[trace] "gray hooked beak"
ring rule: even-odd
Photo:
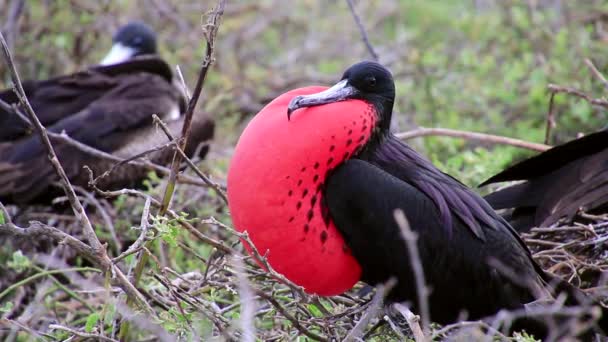
[[[100,63],[100,65],[108,65],[121,63],[126,61],[134,56],[137,52],[137,50],[131,47],[124,45],[120,43],[115,43],[112,47],[110,51],[104,58]]]
[[[358,91],[345,80],[342,80],[330,88],[319,93],[307,95],[302,95],[294,97],[290,102],[287,109],[287,116],[289,121],[292,112],[300,108],[311,107],[326,104],[342,101],[352,98]]]

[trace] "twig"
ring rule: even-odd
[[[83,233],[89,244],[95,251],[101,255],[106,255],[105,249],[97,237],[93,227],[65,172],[57,157],[44,127],[38,119],[27,98],[10,52],[5,39],[0,31],[0,41],[6,62],[10,71],[12,81],[21,103],[24,107],[29,120],[33,123],[34,127],[46,148],[50,161],[59,177],[64,191],[67,196],[76,217],[81,223],[83,227]]]
[[[482,133],[442,128],[430,128],[420,127],[410,131],[395,134],[397,138],[405,140],[419,137],[430,136],[446,136],[458,138],[462,138],[468,140],[475,140],[497,144],[501,144],[513,146],[541,152],[545,151],[551,148],[551,146],[543,144],[534,143],[512,138],[501,136]]]
[[[33,281],[39,278],[56,274],[60,274],[68,272],[86,272],[84,271],[93,272],[102,272],[96,268],[86,267],[76,267],[72,268],[53,270],[42,270],[42,271],[24,279],[15,283],[8,287],[0,293],[0,299],[1,299],[17,288]]]
[[[544,144],[549,144],[550,142],[551,132],[552,128],[554,128],[556,124],[554,114],[554,99],[556,92],[551,92],[546,120],[546,128]]]
[[[584,61],[595,77],[602,83],[604,87],[608,90],[608,82],[602,73],[598,70],[590,59],[586,58]]]
[[[387,283],[377,286],[375,294],[366,312],[347,335],[342,342],[351,342],[358,341],[362,335],[363,331],[370,321],[376,317],[380,308],[382,307],[385,296],[389,293],[396,283],[395,279],[391,278]]]
[[[179,146],[184,151],[190,134],[193,115],[205,81],[208,70],[214,61],[213,57],[215,41],[219,26],[219,22],[223,14],[225,5],[225,0],[219,0],[218,4],[211,14],[208,20],[205,31],[206,45],[206,53],[202,63],[198,79],[194,88],[193,93],[188,105],[185,115],[184,123],[182,128],[181,139]],[[176,179],[182,159],[180,154],[176,151],[174,155],[171,169],[171,173],[165,189],[163,200],[159,212],[160,216],[164,215],[169,207],[174,191]]]
[[[228,204],[227,198],[224,192],[221,188],[220,185],[212,181],[198,169],[192,160],[188,157],[180,146],[175,146],[176,150],[182,158],[188,165],[206,185],[212,188],[216,193],[224,202],[224,203]],[[175,139],[166,125],[157,115],[153,115],[154,122],[158,124],[170,140],[174,141]]]
[[[213,224],[221,227],[240,238],[242,243],[246,244],[251,251],[255,260],[261,263],[265,271],[273,277],[288,286],[303,298],[305,297],[305,292],[302,287],[294,283],[281,274],[274,270],[268,261],[266,255],[262,255],[250,239],[247,232],[239,232],[225,224],[217,220],[213,217],[200,221],[204,224]]]
[[[592,97],[577,89],[569,87],[560,86],[553,84],[549,84],[548,87],[549,90],[556,93],[559,92],[568,94],[584,99],[591,104],[601,107],[608,110],[608,101],[603,99],[592,98]]]
[[[88,339],[92,339],[100,341],[116,342],[120,342],[118,340],[114,339],[98,334],[89,333],[78,331],[77,330],[60,325],[56,324],[51,324],[50,326],[49,324],[49,329],[66,331],[75,336]]]
[[[418,309],[420,312],[422,324],[422,328],[425,333],[429,331],[430,323],[430,315],[428,299],[428,287],[427,289],[423,269],[417,244],[417,234],[411,230],[409,223],[403,211],[397,208],[394,213],[395,219],[401,231],[401,235],[407,246],[408,251],[416,285],[418,301]]]
[[[241,341],[248,342],[254,342],[256,334],[255,325],[254,323],[256,311],[256,305],[254,295],[252,291],[251,286],[247,277],[246,271],[240,255],[233,255],[232,260],[237,278],[238,284],[237,283],[239,293],[241,310],[240,314],[239,323],[242,333]]]
[[[297,318],[292,315],[272,296],[265,293],[264,291],[254,288],[254,292],[260,297],[268,301],[287,319],[288,319],[299,332],[316,341],[322,341],[320,342],[328,341],[327,337],[318,335],[312,332],[302,325]]]
[[[374,61],[378,61],[379,59],[378,55],[371,44],[364,26],[362,23],[360,18],[356,12],[354,5],[352,0],[346,0],[349,7],[351,13],[356,24],[357,25],[364,43],[368,51],[372,57]]]
[[[393,306],[395,310],[399,312],[406,320],[414,336],[416,342],[423,342],[428,341],[419,323],[420,317],[412,313],[410,309],[403,305],[399,303],[395,303]]]

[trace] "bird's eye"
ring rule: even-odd
[[[366,79],[367,86],[368,85],[370,87],[374,87],[376,84],[376,78],[372,76],[371,76]]]

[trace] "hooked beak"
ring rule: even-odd
[[[322,92],[314,94],[295,96],[290,102],[287,109],[287,116],[289,120],[292,113],[296,110],[300,108],[317,106],[346,100],[351,98],[358,93],[357,89],[350,85],[346,80],[342,80],[330,88]]]
[[[109,65],[121,63],[126,61],[131,58],[137,53],[136,49],[126,46],[120,43],[115,43],[112,47],[110,51],[99,64],[104,65]]]

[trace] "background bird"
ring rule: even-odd
[[[129,157],[147,150],[166,141],[165,137],[157,131],[152,122],[152,115],[156,114],[168,122],[175,136],[179,136],[186,104],[182,88],[175,83],[170,66],[156,55],[148,55],[156,51],[156,42],[154,32],[144,24],[136,22],[122,27],[114,37],[115,46],[104,60],[105,65],[95,66],[83,71],[46,80],[24,82],[25,92],[39,120],[50,132],[59,133],[65,132],[69,137],[88,146],[121,158]],[[47,157],[45,148],[36,134],[31,134],[27,124],[5,105],[0,114],[0,201],[25,203],[37,199],[47,200],[56,194],[48,189],[57,179]],[[86,152],[64,141],[53,139],[54,147],[60,161],[70,179],[77,185],[86,186],[88,182],[88,174],[84,172],[83,166],[87,165],[98,175],[112,166],[114,162]],[[136,184],[145,178],[149,169],[134,165],[123,165],[114,173],[99,183],[100,187],[113,189]],[[211,140],[215,124],[204,115],[195,115],[187,152],[191,157],[199,143]],[[174,152],[167,149],[148,155],[149,160],[159,164],[167,164]],[[12,89],[0,93],[0,99],[7,104],[14,104],[18,110],[23,111]],[[203,148],[200,155],[204,156],[208,148]]]
[[[395,277],[397,284],[387,297],[390,302],[407,301],[418,311],[418,296],[412,263],[394,216],[395,209],[401,209],[418,235],[417,242],[425,279],[431,290],[428,300],[431,320],[443,324],[455,322],[465,313],[468,319],[479,319],[503,309],[518,309],[531,302],[556,295],[548,283],[558,282],[560,289],[570,292],[572,301],[581,292],[542,270],[514,229],[479,196],[454,178],[442,172],[389,132],[395,93],[393,78],[387,69],[375,62],[361,62],[347,69],[340,82],[330,88],[310,87],[289,92],[272,101],[253,119],[240,137],[228,174],[228,197],[234,223],[238,230],[247,231],[259,251],[268,253],[268,260],[275,269],[310,292],[326,295],[344,292],[359,279],[374,286]]]
[[[509,221],[519,232],[528,231],[533,227],[548,227],[562,218],[570,220],[581,210],[586,211],[605,210],[608,203],[608,128],[555,147],[512,166],[483,182],[480,186],[507,181],[525,181],[518,184],[503,188],[484,197],[496,209],[514,209],[508,216]]]

